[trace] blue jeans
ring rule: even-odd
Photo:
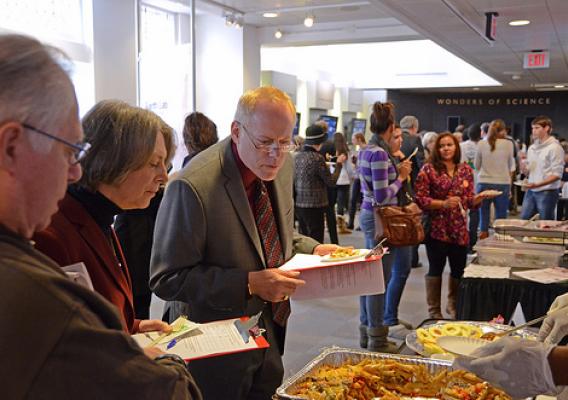
[[[495,215],[496,219],[506,219],[508,214],[510,188],[510,184],[500,184],[478,183],[476,192],[479,193],[485,190],[496,190],[504,192],[495,198],[483,200],[480,210],[480,231],[487,232],[489,228],[490,214],[490,209],[491,203],[495,203]]]
[[[397,247],[392,249],[394,256],[394,261],[391,272],[391,276],[386,289],[385,298],[384,325],[391,326],[398,324],[398,309],[402,295],[406,282],[411,270],[411,262],[413,246],[406,246],[402,247]]]
[[[385,294],[375,295],[360,296],[360,323],[365,326],[372,327],[379,327],[384,325],[383,321],[384,311],[384,304]],[[360,214],[359,221],[361,228],[364,233],[366,248],[373,248],[376,244],[374,238],[375,234],[374,215],[372,211],[362,209]],[[384,255],[382,259],[384,282],[389,282],[391,269],[394,259],[394,255],[392,251],[388,254]]]
[[[553,220],[554,218],[555,211],[559,196],[558,190],[554,189],[555,190],[548,190],[538,191],[528,190],[525,194],[522,206],[521,219],[529,219],[537,213],[540,214],[540,219],[545,220]]]

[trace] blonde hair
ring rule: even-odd
[[[263,86],[246,92],[240,97],[234,117],[234,120],[241,123],[246,123],[250,121],[250,118],[254,116],[258,104],[262,102],[268,102],[272,104],[281,105],[289,110],[290,114],[294,119],[294,124],[296,119],[296,110],[292,101],[288,95],[279,89],[271,86]]]

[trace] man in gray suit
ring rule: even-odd
[[[252,315],[262,311],[261,325],[270,344],[269,348],[190,362],[190,369],[206,399],[269,399],[282,381],[283,369],[280,354],[283,350],[286,315],[289,305],[288,299],[303,282],[297,272],[286,272],[275,269],[296,252],[326,254],[338,246],[324,245],[293,232],[294,207],[292,194],[293,164],[289,151],[294,148],[291,141],[295,118],[295,108],[287,95],[273,87],[263,87],[245,93],[239,101],[229,137],[197,155],[168,186],[157,218],[150,272],[150,286],[157,295],[176,304],[170,319],[184,312],[195,322],[205,322]],[[263,233],[265,225],[257,218],[257,198],[267,195],[269,199],[272,233],[268,240]]]

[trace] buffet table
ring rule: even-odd
[[[520,301],[526,319],[528,320],[539,317],[545,314],[554,300],[557,296],[568,292],[568,283],[550,284],[541,284],[525,280],[509,279],[461,278],[457,308],[457,320],[488,321],[500,314],[504,317],[507,323],[512,316],[516,306]]]

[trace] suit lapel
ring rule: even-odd
[[[121,251],[115,256],[110,243],[104,235],[101,229],[90,215],[79,202],[68,195],[64,201],[68,203],[68,207],[62,207],[62,211],[71,222],[77,226],[77,231],[91,249],[93,254],[98,258],[100,263],[112,277],[118,287],[125,293],[128,298],[132,298],[129,275],[122,270],[117,264],[117,257],[126,272],[127,267]]]
[[[229,137],[219,154],[220,156],[221,170],[226,178],[225,187],[227,194],[230,199],[234,209],[243,227],[250,239],[264,265],[266,265],[260,239],[252,211],[250,207],[246,193],[240,173],[232,152],[231,145],[231,140]]]

